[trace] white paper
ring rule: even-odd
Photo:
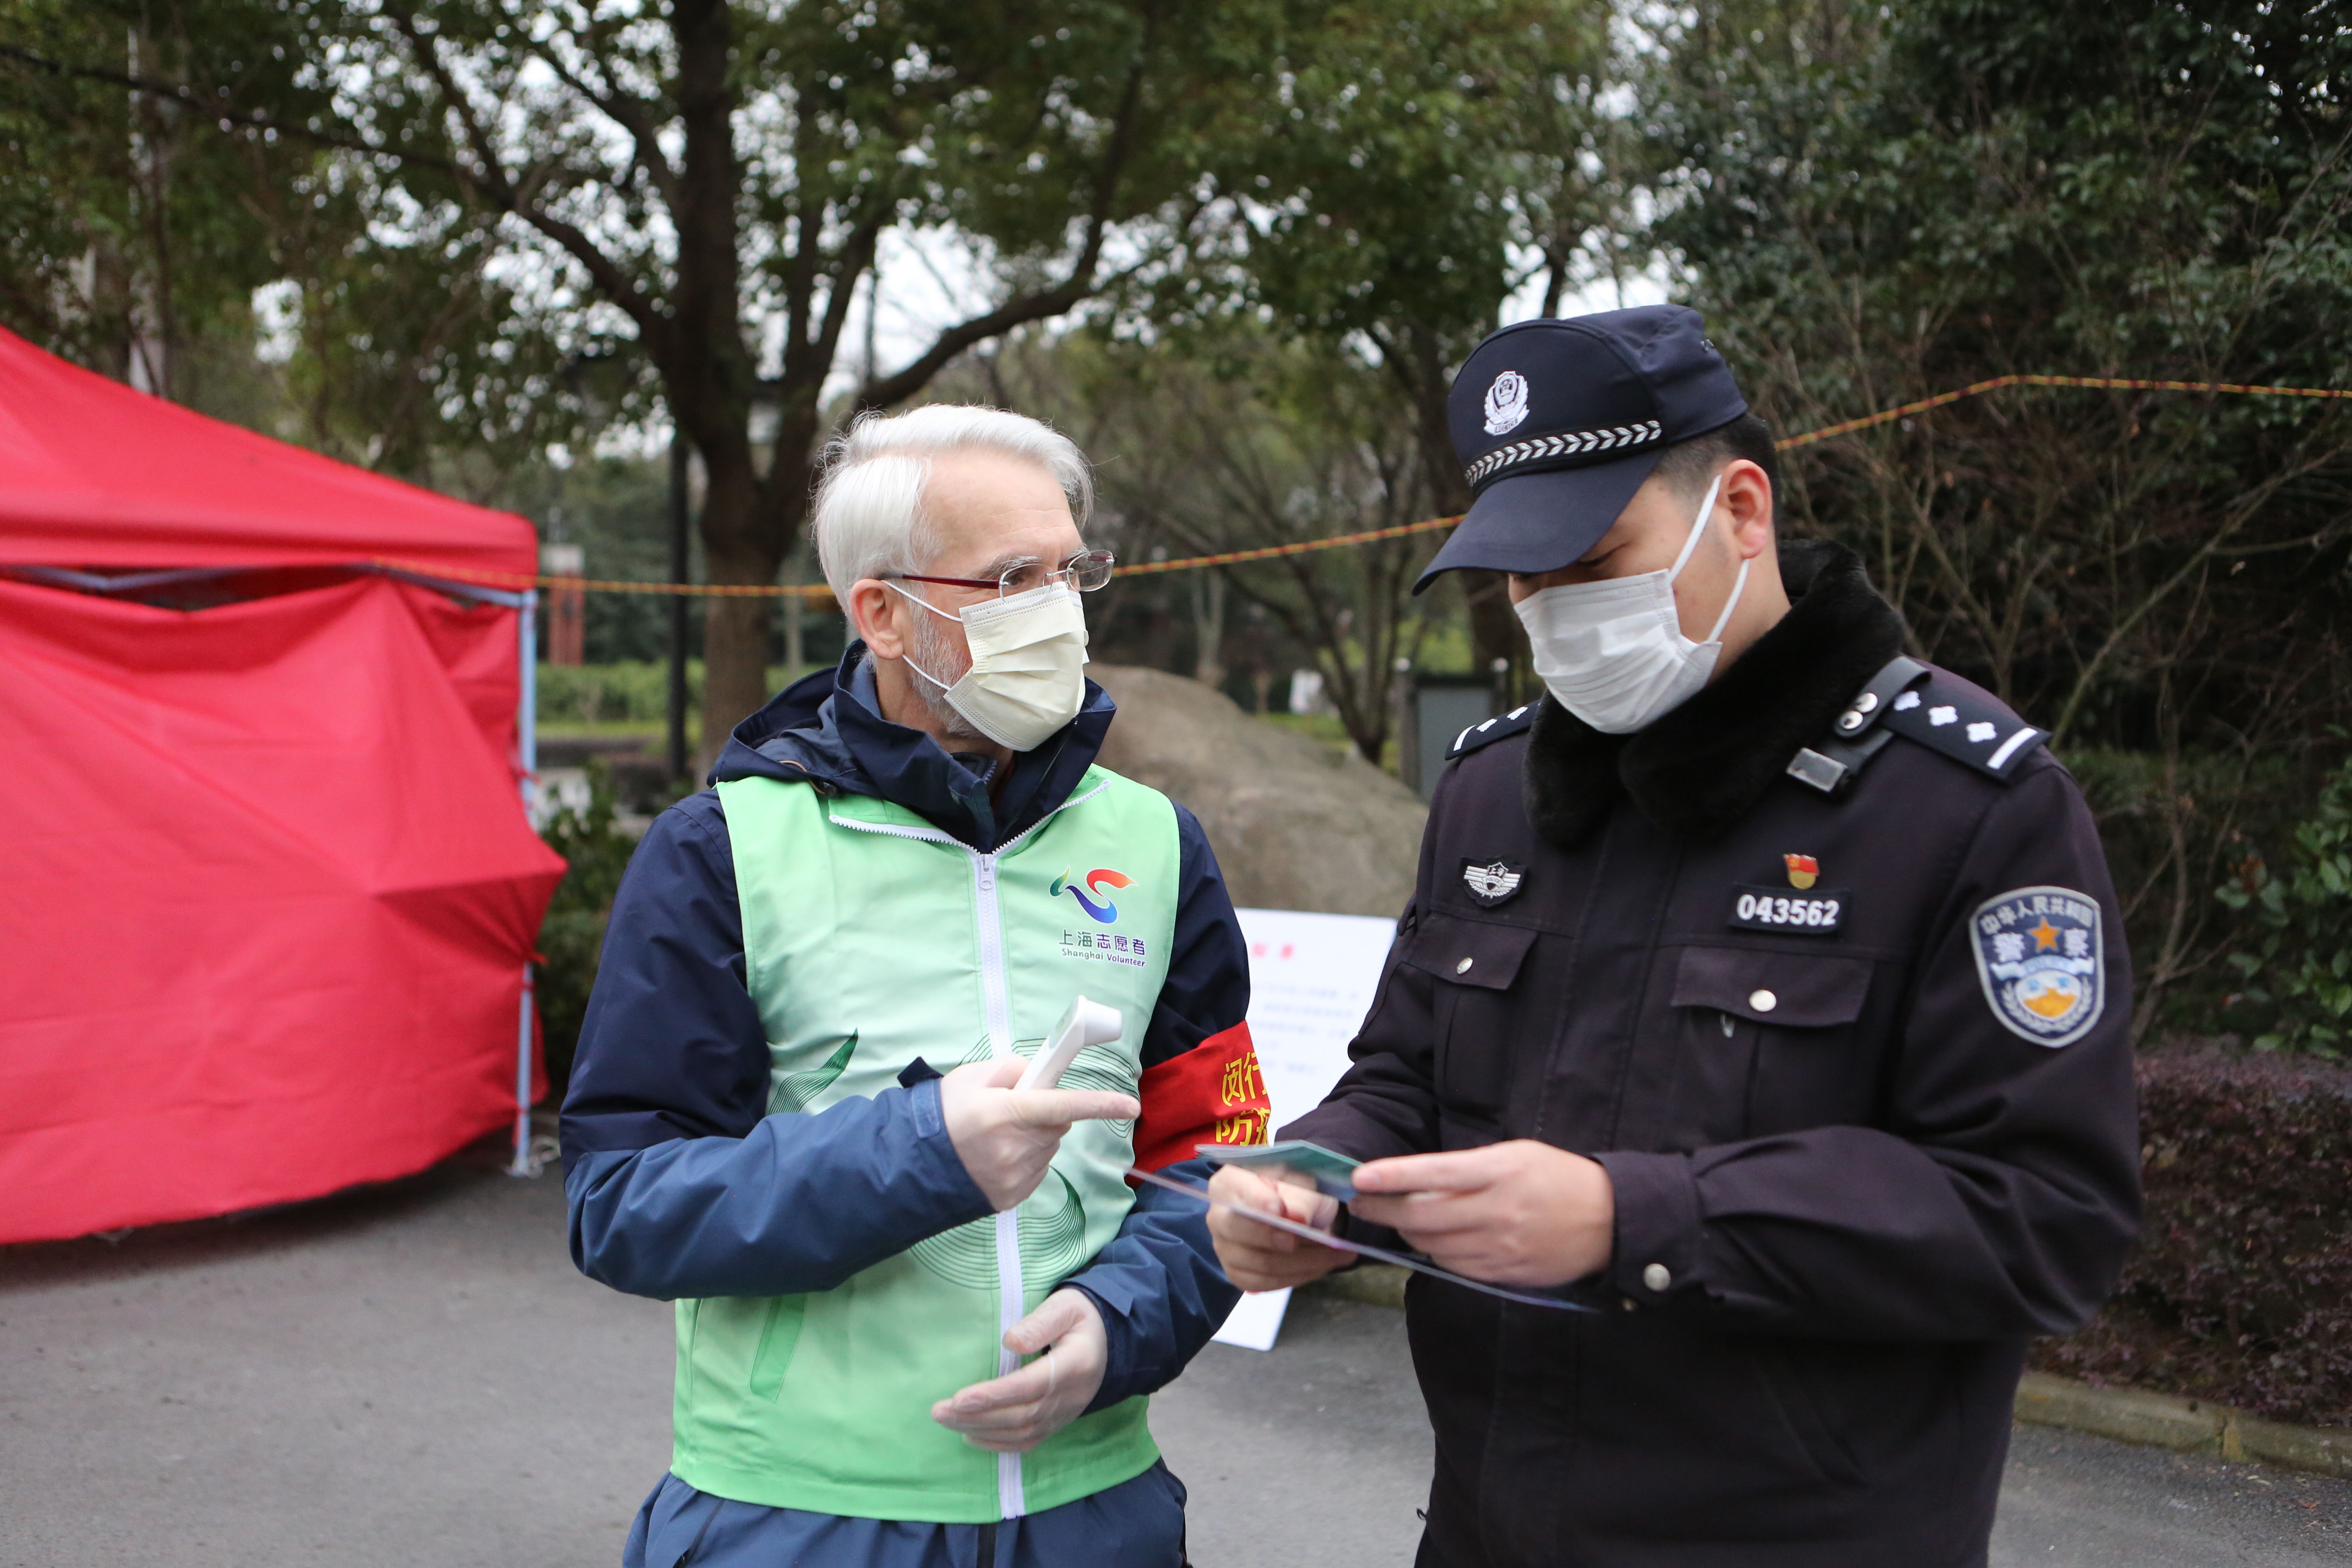
[[[1237,911],[1248,948],[1253,993],[1248,1019],[1272,1110],[1273,1130],[1315,1109],[1349,1065],[1347,1049],[1373,998],[1395,924],[1391,920],[1243,908]],[[1262,1352],[1273,1350],[1292,1293],[1286,1289],[1244,1295],[1214,1338],[1220,1342]]]
[[[1242,908],[1237,912],[1248,948],[1253,994],[1248,1020],[1273,1110],[1270,1135],[1318,1104],[1349,1065],[1346,1052],[1373,999],[1395,927],[1392,920]]]
[[[1214,1337],[1215,1342],[1259,1352],[1270,1352],[1274,1347],[1292,1291],[1287,1288],[1271,1291],[1244,1293]]]

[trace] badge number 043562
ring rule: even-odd
[[[1839,931],[1851,901],[1845,889],[1815,887],[1801,892],[1787,887],[1737,885],[1735,889],[1730,923],[1734,928],[1786,934],[1832,935]]]

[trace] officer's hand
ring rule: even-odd
[[[1029,1065],[1024,1058],[1009,1057],[964,1065],[943,1076],[940,1091],[946,1131],[969,1175],[998,1213],[1016,1206],[1039,1186],[1065,1133],[1076,1120],[1134,1119],[1140,1113],[1135,1097],[1108,1091],[1051,1089],[1015,1090],[1012,1087]]]
[[[1351,1256],[1336,1248],[1325,1247],[1225,1209],[1212,1208],[1209,1222],[1213,1245],[1229,1280],[1244,1290],[1262,1291],[1303,1284],[1318,1279],[1349,1261]],[[1236,1166],[1222,1166],[1213,1177],[1208,1190],[1213,1198],[1273,1214],[1324,1230],[1332,1228],[1339,1205],[1300,1179],[1276,1181]]]
[[[1518,1140],[1464,1152],[1399,1157],[1368,1163],[1350,1174],[1359,1196],[1349,1205],[1351,1213],[1399,1230],[1412,1245],[1449,1270],[1497,1284],[1548,1287],[1588,1277],[1606,1266],[1613,1249],[1614,1192],[1605,1169],[1592,1160],[1534,1140]]]
[[[932,1419],[963,1435],[968,1444],[994,1452],[1025,1452],[1083,1413],[1100,1387],[1107,1365],[1107,1336],[1096,1304],[1084,1291],[1063,1288],[1003,1335],[1003,1346],[1024,1355],[1045,1352],[1012,1373],[967,1387],[932,1406]]]

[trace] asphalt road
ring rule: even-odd
[[[568,1568],[614,1564],[627,1520],[665,1464],[670,1370],[668,1310],[584,1282],[563,1256],[559,1184],[509,1180],[481,1156],[393,1185],[266,1214],[137,1233],[124,1238],[0,1249],[0,1568]],[[1302,1296],[1273,1354],[1214,1346],[1155,1405],[1154,1429],[1192,1493],[1192,1551],[1202,1568],[1381,1567],[1410,1563],[1427,1470],[1428,1436],[1404,1358],[1401,1315],[1389,1309]],[[2352,1563],[2352,1484],[2126,1447],[2070,1434],[2020,1428],[1993,1557],[2004,1568],[2315,1567]]]

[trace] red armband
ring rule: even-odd
[[[1145,1070],[1140,1080],[1141,1114],[1134,1132],[1135,1164],[1152,1173],[1194,1156],[1194,1146],[1200,1142],[1261,1143],[1267,1142],[1271,1108],[1248,1027],[1245,1021],[1203,1039],[1197,1047]]]

